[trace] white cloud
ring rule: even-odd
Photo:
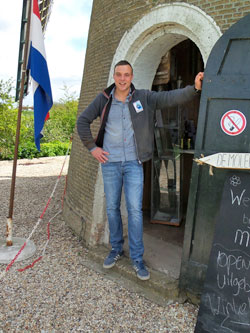
[[[21,1],[14,0],[6,2],[2,1],[0,3],[0,41],[1,45],[0,60],[0,78],[5,80],[11,77],[14,79],[16,78],[18,59],[19,46],[21,17],[22,5]],[[15,9],[13,12],[13,1]]]
[[[63,95],[62,89],[65,84],[73,91],[79,95],[83,70],[85,53],[92,2],[91,0],[54,0],[52,11],[45,35],[45,45],[54,101],[58,101]],[[22,9],[22,0],[12,0],[7,2],[3,1],[0,2],[0,40],[2,47],[2,52],[0,52],[0,78],[5,80],[11,77],[16,79],[20,33],[20,28]],[[25,99],[24,104],[32,104],[32,98],[29,96]]]

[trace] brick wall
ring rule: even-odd
[[[135,23],[151,10],[155,6],[166,4],[171,4],[173,1],[161,0],[94,0],[87,47],[81,92],[78,112],[82,112],[92,100],[107,84],[110,68],[115,51],[122,37],[126,31],[131,29]],[[98,168],[98,164],[83,146],[75,131],[69,169],[68,184],[64,208],[64,216],[67,222],[75,231],[75,232],[86,240],[86,235],[89,231],[92,218],[93,202],[95,190],[95,186]],[[188,1],[175,1],[173,2],[184,2],[198,7],[212,17],[223,32],[228,29],[231,25],[250,12],[250,0],[190,0]],[[92,127],[93,135],[98,131],[99,119],[93,123]]]

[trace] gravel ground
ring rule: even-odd
[[[1,281],[0,300],[1,304],[0,319],[0,332],[129,332],[193,332],[197,314],[197,307],[190,304],[172,304],[164,307],[156,304],[108,279],[83,265],[83,262],[88,250],[81,244],[64,222],[61,213],[51,223],[51,238],[44,257],[34,267],[23,272],[18,272],[17,268],[22,268],[30,264],[39,257],[47,239],[47,221],[61,209],[61,199],[65,184],[66,165],[65,170],[56,190],[55,195],[41,223],[32,237],[37,249],[34,257],[14,264]],[[55,157],[18,161],[14,211],[14,225],[13,236],[27,238],[32,230],[43,210],[52,191],[61,169],[64,157]],[[0,193],[1,197],[0,214],[0,225],[2,232],[1,238],[5,238],[6,218],[8,214],[10,185],[12,169],[12,162],[2,161],[0,165]],[[6,265],[0,264],[1,273],[5,270]]]

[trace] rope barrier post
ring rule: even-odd
[[[31,241],[30,240],[33,234],[41,222],[46,211],[50,204],[55,192],[61,177],[66,162],[67,156],[68,158],[70,147],[70,143],[62,166],[59,176],[58,176],[55,184],[51,194],[45,207],[42,213],[26,241],[21,240],[23,244],[18,244],[18,248],[16,249],[15,250],[14,246],[8,248],[8,250],[12,249],[12,250],[16,251],[12,253],[13,252],[8,251],[11,256],[12,254],[12,259],[5,270],[0,274],[0,280],[3,278],[15,262],[16,261],[20,260],[20,255],[22,254],[23,256],[23,250],[28,248],[28,247],[32,246],[33,242]],[[47,227],[47,240],[43,248],[42,255],[38,258],[31,264],[17,271],[22,272],[25,270],[29,268],[31,268],[39,261],[43,258],[46,249],[50,239],[50,224],[52,220],[62,212],[61,208],[49,221]],[[3,247],[0,239],[0,262],[3,263],[7,263],[10,261],[2,261],[1,259],[2,251]],[[64,193],[62,198],[62,202],[64,200],[65,190],[67,189],[64,189]],[[23,258],[21,259],[26,259],[27,257]],[[33,252],[32,255],[34,254]]]
[[[0,263],[7,263],[14,257],[13,261],[26,259],[33,255],[36,250],[36,248],[32,241],[26,244],[25,243],[25,239],[17,237],[13,237],[12,233],[13,227],[13,214],[15,189],[16,177],[16,173],[18,154],[19,139],[20,135],[21,124],[22,106],[24,94],[24,89],[26,72],[28,51],[29,43],[30,25],[31,17],[31,0],[27,0],[23,2],[23,14],[26,14],[25,19],[27,16],[26,31],[23,58],[20,92],[17,122],[16,133],[15,146],[13,163],[11,185],[10,195],[9,210],[9,214],[7,218],[6,233],[6,240],[0,240]],[[22,256],[18,255],[22,252]],[[26,249],[23,251],[24,247]]]

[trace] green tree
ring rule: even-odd
[[[50,112],[50,119],[46,123],[43,133],[44,135],[43,142],[52,142],[56,140],[63,142],[68,142],[73,132],[76,120],[77,111],[78,105],[78,100],[75,93],[70,93],[68,88],[65,84],[63,88],[64,92],[64,96],[59,101],[59,103],[55,103],[52,108]]]
[[[59,103],[55,103],[50,111],[50,118],[45,124],[43,132],[44,137],[41,141],[41,152],[38,152],[34,143],[34,117],[33,112],[27,111],[22,111],[20,136],[19,145],[19,158],[29,158],[47,156],[53,156],[62,155],[66,153],[70,138],[73,132],[76,120],[78,101],[74,93],[70,93],[68,87],[63,86],[64,96],[60,99]],[[18,111],[15,104],[14,98],[10,92],[13,91],[12,80],[4,81],[0,79],[0,159],[13,159],[16,134],[17,118]]]
[[[13,87],[13,83],[12,79],[5,81],[1,79],[0,82],[0,158],[8,153],[12,150],[15,143],[16,131],[17,115],[17,111],[15,108],[14,98],[11,93]]]

